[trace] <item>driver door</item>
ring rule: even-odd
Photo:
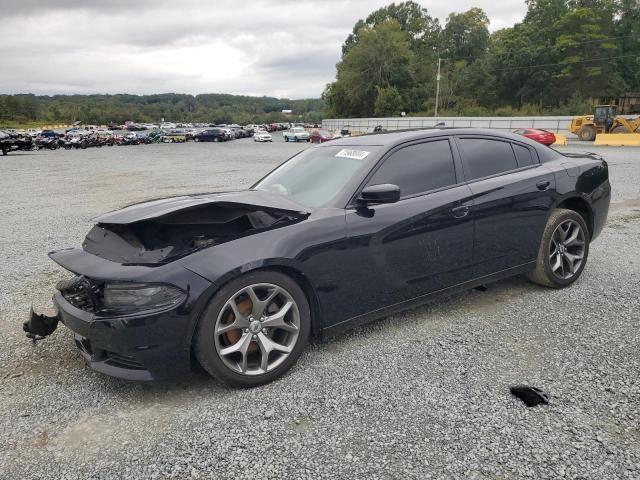
[[[355,272],[350,272],[354,300],[345,307],[349,311],[342,314],[347,318],[360,315],[449,287],[471,279],[474,236],[474,228],[469,213],[472,202],[472,193],[467,185],[457,183],[462,177],[462,172],[457,169],[449,138],[443,138],[399,147],[390,153],[368,181],[366,185],[391,184],[399,186],[401,197],[397,203],[347,209],[346,220],[350,262],[358,267]]]

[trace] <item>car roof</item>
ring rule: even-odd
[[[448,128],[436,128],[409,130],[369,134],[351,137],[342,137],[332,141],[330,145],[358,146],[359,145],[380,146],[390,148],[400,144],[416,140],[425,139],[446,135],[484,135],[522,142],[530,144],[525,138],[519,135],[509,132],[492,129],[472,128]]]

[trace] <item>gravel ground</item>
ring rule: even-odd
[[[341,336],[312,345],[284,378],[254,390],[233,390],[218,385],[201,373],[181,384],[146,385],[123,382],[89,371],[73,346],[71,332],[61,327],[52,337],[33,345],[20,332],[30,304],[47,306],[56,280],[66,275],[45,256],[52,249],[78,245],[99,213],[150,197],[244,187],[304,145],[280,143],[256,144],[245,139],[225,144],[155,145],[71,151],[16,153],[0,159],[0,331],[3,341],[0,351],[0,478],[61,478],[387,478],[518,479],[525,478],[640,479],[640,344],[638,332],[640,325],[640,149],[590,148],[609,159],[614,195],[608,225],[593,246],[583,277],[567,290],[554,291],[534,286],[521,277],[491,285],[486,292],[469,292],[358,328]],[[509,385],[530,382],[551,394],[551,405],[529,409],[508,394]]]

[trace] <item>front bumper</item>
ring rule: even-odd
[[[74,333],[76,346],[90,367],[96,371],[112,376],[134,381],[171,380],[190,376],[190,349],[191,325],[189,313],[179,306],[171,310],[151,313],[144,315],[110,318],[100,317],[75,307],[65,299],[61,293],[57,292],[52,300],[58,311],[58,319]]]

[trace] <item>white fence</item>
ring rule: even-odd
[[[569,134],[568,129],[572,116],[542,116],[540,117],[408,117],[376,118],[346,119],[327,119],[322,122],[323,128],[329,130],[339,130],[347,126],[351,132],[365,132],[379,125],[388,130],[414,129],[431,127],[440,122],[444,122],[446,127],[470,127],[506,130],[513,130],[519,128],[537,128],[552,131],[556,133]]]

